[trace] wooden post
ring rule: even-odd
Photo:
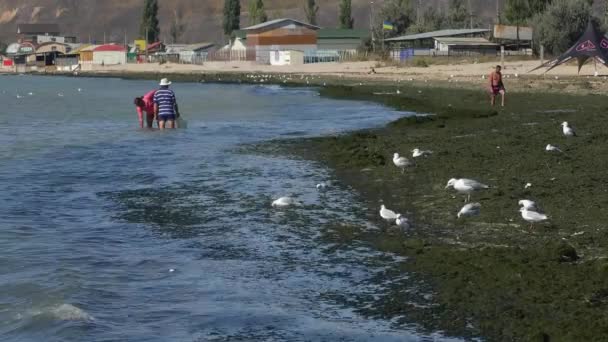
[[[544,63],[544,47],[542,44],[540,47],[540,60],[542,66]]]
[[[501,68],[505,69],[504,68],[504,58],[505,50],[504,45],[501,45],[500,51],[501,55],[500,62]]]

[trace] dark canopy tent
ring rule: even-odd
[[[601,34],[595,24],[590,20],[585,32],[579,39],[570,49],[560,56],[530,71],[534,71],[541,68],[549,68],[544,72],[547,72],[554,68],[575,58],[578,60],[578,69],[579,73],[584,64],[590,59],[594,59],[606,66],[608,66],[608,38]]]

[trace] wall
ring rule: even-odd
[[[93,52],[93,64],[106,65],[126,64],[126,52],[114,51],[99,51],[97,52]]]
[[[351,50],[358,50],[362,43],[362,39],[352,38],[332,38],[330,39],[318,39],[317,45],[319,50],[336,50],[340,51]]]

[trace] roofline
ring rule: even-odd
[[[297,20],[289,18],[279,18],[262,23],[254,25],[249,27],[243,28],[240,30],[247,31],[252,31],[261,29],[272,26],[273,25],[281,23],[285,21],[291,21],[299,24],[308,28],[317,30],[321,29],[320,27]]]
[[[480,33],[487,33],[492,31],[489,29],[447,29],[445,30],[441,30],[421,33],[417,34],[407,35],[386,39],[385,41],[410,41],[424,39],[433,39],[436,37],[445,37],[455,35],[471,34]],[[448,34],[447,31],[459,31],[456,33]],[[445,34],[441,34],[441,32],[446,32]]]

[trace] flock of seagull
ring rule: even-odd
[[[491,187],[478,181],[471,179],[462,178],[460,179],[452,178],[447,182],[446,189],[452,188],[461,194],[466,195],[465,204],[457,214],[457,218],[476,216],[480,214],[481,210],[481,203],[468,203],[472,193],[490,188]],[[518,202],[522,219],[531,224],[529,228],[533,228],[534,224],[548,220],[550,218],[541,211],[538,205],[533,201],[525,199]],[[400,214],[386,208],[383,204],[380,210],[380,216],[390,224],[394,222],[398,227],[409,228],[409,221]],[[416,164],[395,152],[393,159],[394,165],[404,173],[405,169]],[[575,137],[576,133],[573,127],[567,122],[561,123],[563,135],[567,137]],[[431,155],[433,151],[424,151],[417,148],[412,151],[412,158],[426,157]],[[553,152],[563,152],[557,147],[548,143],[546,147],[546,151]],[[528,183],[523,187],[526,189],[532,187],[532,183]]]
[[[461,194],[466,195],[465,204],[457,214],[457,218],[470,217],[479,215],[481,211],[481,203],[469,203],[471,195],[475,192],[490,189],[489,186],[473,179],[459,178],[461,179],[452,178],[447,183],[445,189],[453,188],[457,192]],[[522,219],[531,224],[529,228],[533,228],[535,223],[546,221],[550,218],[541,211],[538,205],[533,201],[527,199],[523,199],[518,202]],[[389,224],[394,224],[403,229],[409,229],[411,225],[409,219],[401,214],[389,209],[383,204],[380,209],[379,213],[382,219]],[[401,170],[403,174],[407,168],[417,165],[413,161],[394,152],[393,161],[394,165]],[[271,206],[274,208],[283,208],[300,205],[302,204],[292,197],[282,197],[272,202]],[[567,137],[575,137],[576,133],[573,127],[567,122],[561,123],[563,135]],[[411,151],[413,158],[428,157],[432,155],[433,151],[416,148]],[[322,191],[326,190],[331,186],[331,182],[323,182],[316,185],[317,190]],[[558,147],[548,144],[545,150],[551,152],[563,152]],[[532,187],[532,183],[528,183],[523,187],[526,189]]]
[[[20,94],[16,94],[15,96],[18,100],[19,99],[25,98],[25,96]],[[56,94],[59,97],[63,97],[65,96],[64,93],[60,92]],[[33,96],[36,95],[32,92],[29,92],[28,91],[27,96]],[[83,92],[83,89],[81,88],[77,88],[78,93],[79,92]],[[2,92],[5,93],[5,91]]]

